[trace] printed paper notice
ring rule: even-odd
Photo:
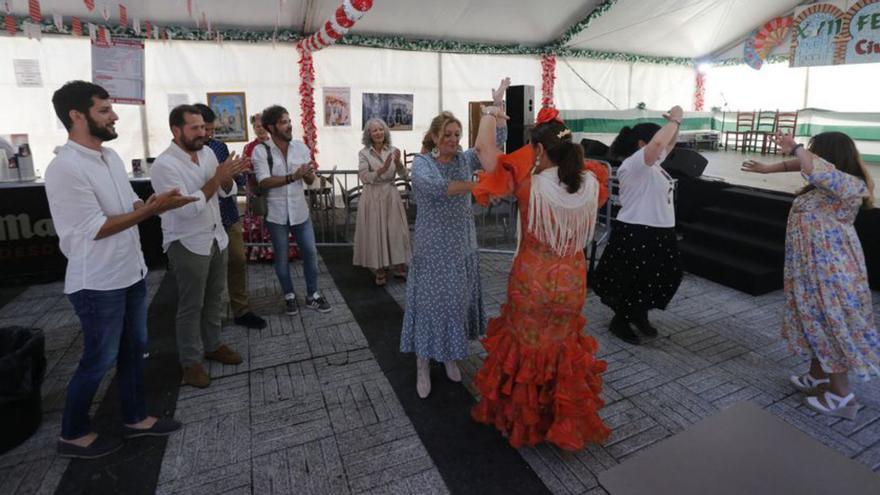
[[[13,62],[16,81],[18,87],[43,87],[40,68],[39,60],[35,59],[14,59]]]
[[[111,96],[111,101],[115,103],[144,104],[145,100],[145,91],[144,46],[143,41],[137,40],[113,39],[110,44],[92,42],[92,76],[93,82],[105,88]]]

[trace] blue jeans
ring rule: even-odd
[[[318,271],[317,262],[317,254],[314,231],[310,219],[300,224],[294,225],[278,224],[266,221],[273,248],[273,258],[274,268],[285,295],[294,293],[293,285],[291,279],[289,263],[288,234],[292,232],[296,241],[300,256],[303,261],[303,270],[306,281],[307,296],[310,297],[318,291],[317,282]]]
[[[127,288],[105,291],[84,289],[68,295],[80,320],[83,333],[84,350],[77,368],[67,388],[67,396],[62,421],[62,438],[70,440],[81,437],[91,432],[89,410],[100,382],[115,363],[124,424],[133,424],[141,421],[147,417],[143,376],[144,372],[144,355],[147,339],[147,294],[145,281],[141,280]]]

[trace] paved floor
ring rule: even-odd
[[[175,414],[186,427],[167,441],[155,484],[157,493],[230,493],[253,494],[294,493],[449,493],[447,485],[369,347],[358,324],[322,262],[320,284],[334,308],[328,316],[305,310],[295,317],[283,316],[275,274],[269,265],[251,265],[249,282],[253,306],[270,321],[265,331],[249,331],[228,323],[222,336],[246,357],[241,366],[211,366],[212,384],[207,390],[180,387]],[[818,417],[804,407],[787,382],[789,373],[803,371],[804,360],[791,356],[779,336],[781,292],[755,298],[689,275],[667,311],[651,314],[662,336],[636,348],[610,337],[607,328],[611,313],[590,294],[584,310],[589,322],[586,330],[600,341],[600,357],[608,361],[603,417],[614,432],[609,442],[572,455],[548,446],[519,452],[553,494],[606,493],[598,485],[596,475],[706,417],[739,401],[752,401],[844,455],[880,472],[880,380],[854,386],[864,406],[856,422]],[[54,456],[53,444],[58,432],[66,384],[78,361],[81,345],[77,320],[58,283],[30,287],[0,310],[0,327],[15,324],[44,328],[49,366],[43,390],[45,418],[40,430],[25,443],[0,457],[0,494],[77,493],[78,486],[59,486],[69,463]],[[509,255],[484,255],[482,270],[488,314],[496,314],[505,297]],[[482,360],[482,348],[475,342],[472,356],[464,365],[466,387]],[[402,305],[404,284],[393,280],[385,289]],[[152,295],[164,273],[155,271],[148,277]],[[96,398],[96,407],[103,397],[109,377]],[[874,293],[875,312],[880,310],[880,294]],[[119,462],[139,462],[136,456]],[[390,337],[399,330],[389,327]]]

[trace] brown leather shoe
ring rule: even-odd
[[[205,388],[209,386],[210,382],[210,378],[201,363],[198,363],[191,366],[183,367],[183,377],[182,379],[183,383],[199,388]]]
[[[209,360],[216,361],[225,364],[236,365],[242,363],[242,358],[239,353],[231,349],[224,344],[221,344],[214,352],[205,352],[205,358]]]

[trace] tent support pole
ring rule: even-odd
[[[438,56],[438,107],[438,114],[444,110],[443,96],[444,92],[443,87],[443,62],[442,64],[443,53],[439,51]]]
[[[804,89],[803,105],[801,107],[805,109],[808,108],[809,91],[810,75],[810,67],[806,67],[806,73]]]
[[[140,105],[139,108],[140,118],[142,130],[143,158],[142,166],[145,171],[148,164],[146,160],[150,157],[149,140],[149,130],[147,117],[145,105]]]

